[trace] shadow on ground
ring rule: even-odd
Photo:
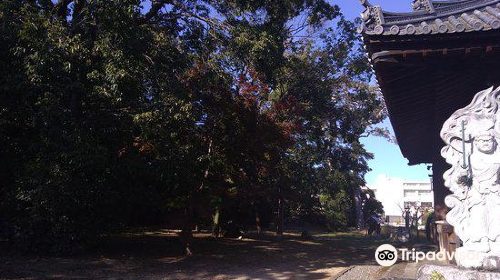
[[[166,231],[156,231],[105,237],[94,249],[84,255],[64,258],[29,256],[22,254],[13,254],[7,250],[0,250],[0,279],[179,279],[307,279],[311,280],[331,278],[348,266],[374,264],[373,256],[376,247],[384,241],[368,239],[360,233],[331,234],[315,235],[313,239],[303,240],[296,234],[289,233],[280,238],[270,233],[259,235],[249,235],[242,239],[213,239],[207,234],[197,234],[192,247],[195,253],[194,257],[185,257],[182,245],[174,232]]]

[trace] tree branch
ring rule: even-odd
[[[73,0],[60,0],[54,6],[52,10],[52,14],[54,14],[58,17],[63,20],[66,20],[66,18],[68,14],[68,7],[71,2],[73,2]]]
[[[44,9],[48,10],[52,10],[54,7],[54,3],[50,0],[39,0],[39,5],[43,7]]]
[[[153,0],[152,3],[151,9],[143,16],[138,19],[138,24],[145,24],[149,22],[153,17],[157,16],[159,12],[163,7],[166,4],[171,3],[170,0]]]
[[[211,26],[215,26],[221,28],[226,29],[229,27],[225,24],[199,15],[189,12],[186,7],[182,6],[180,13],[176,13],[166,14],[166,16],[177,18],[182,17],[190,18],[194,18]],[[145,24],[149,22],[153,18],[157,16],[165,4],[171,3],[171,0],[158,0],[153,2],[151,8],[146,14],[138,19],[138,24]]]
[[[186,13],[181,14],[186,17],[190,17],[198,19],[200,21],[204,22],[209,25],[216,26],[221,28],[226,29],[229,27],[223,23],[207,18],[191,13],[186,12]]]
[[[87,1],[85,0],[75,0],[73,12],[72,16],[72,20],[75,22],[79,22],[81,18],[82,14],[82,11]]]

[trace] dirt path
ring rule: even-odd
[[[297,235],[288,233],[281,239],[270,233],[257,237],[251,236],[241,239],[228,239],[214,240],[206,234],[198,234],[192,247],[195,253],[193,257],[184,257],[182,246],[174,233],[163,231],[156,231],[137,234],[126,234],[118,236],[108,237],[96,248],[84,255],[68,258],[41,257],[16,254],[8,250],[0,250],[0,279],[149,279],[202,279],[235,279],[239,280],[248,279],[291,279],[295,280],[306,279],[330,279],[347,267],[354,265],[367,265],[374,264],[373,253],[381,241],[367,239],[361,233],[331,234],[316,235],[310,240],[303,240]]]

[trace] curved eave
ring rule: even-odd
[[[408,159],[410,164],[429,163],[433,162],[442,145],[439,135],[439,131],[444,121],[456,110],[468,104],[475,93],[492,85],[500,85],[500,30],[491,30],[487,32],[464,33],[418,36],[375,36],[365,37],[365,42],[370,60],[376,74],[377,82],[381,89],[389,111],[389,116],[395,132],[402,153]]]

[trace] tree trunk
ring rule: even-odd
[[[356,228],[360,230],[364,229],[365,225],[363,212],[362,205],[363,200],[362,195],[362,191],[360,187],[356,187],[353,194],[354,198],[355,205],[356,223]]]
[[[283,236],[283,200],[281,196],[281,187],[279,187],[278,191],[279,195],[278,202],[278,208],[276,234],[281,236],[282,234]]]
[[[198,217],[196,210],[198,206],[199,201],[202,201],[199,198],[204,187],[205,180],[209,177],[210,165],[209,163],[203,175],[202,180],[199,187],[192,193],[189,199],[189,203],[185,213],[186,218],[185,219],[184,225],[180,236],[185,246],[187,256],[193,255],[191,248],[191,241],[193,240],[193,236],[192,232],[196,225],[197,225]],[[207,155],[210,156],[212,144],[212,140],[209,141],[208,151]]]
[[[217,206],[215,210],[215,215],[214,213],[213,220],[212,235],[214,238],[218,238],[220,234],[220,206]]]
[[[191,244],[193,239],[193,235],[192,231],[194,223],[195,218],[193,204],[193,198],[191,198],[191,202],[187,209],[185,211],[185,217],[181,233],[179,235],[180,239],[184,246],[186,255],[188,256],[192,256],[193,254],[191,250]]]
[[[184,244],[185,250],[187,256],[192,256],[193,254],[191,250],[191,243],[193,239],[192,229],[190,228],[183,228],[180,234],[181,240]]]
[[[260,235],[261,233],[261,227],[260,216],[258,211],[258,207],[254,204],[255,214],[255,222],[257,233],[258,234]]]
[[[209,164],[208,164],[203,176],[203,178],[201,184],[199,188],[199,191],[201,191],[204,187],[205,182],[209,175],[210,169],[210,157],[212,149],[212,139],[210,139],[209,142],[207,155],[209,159]]]

